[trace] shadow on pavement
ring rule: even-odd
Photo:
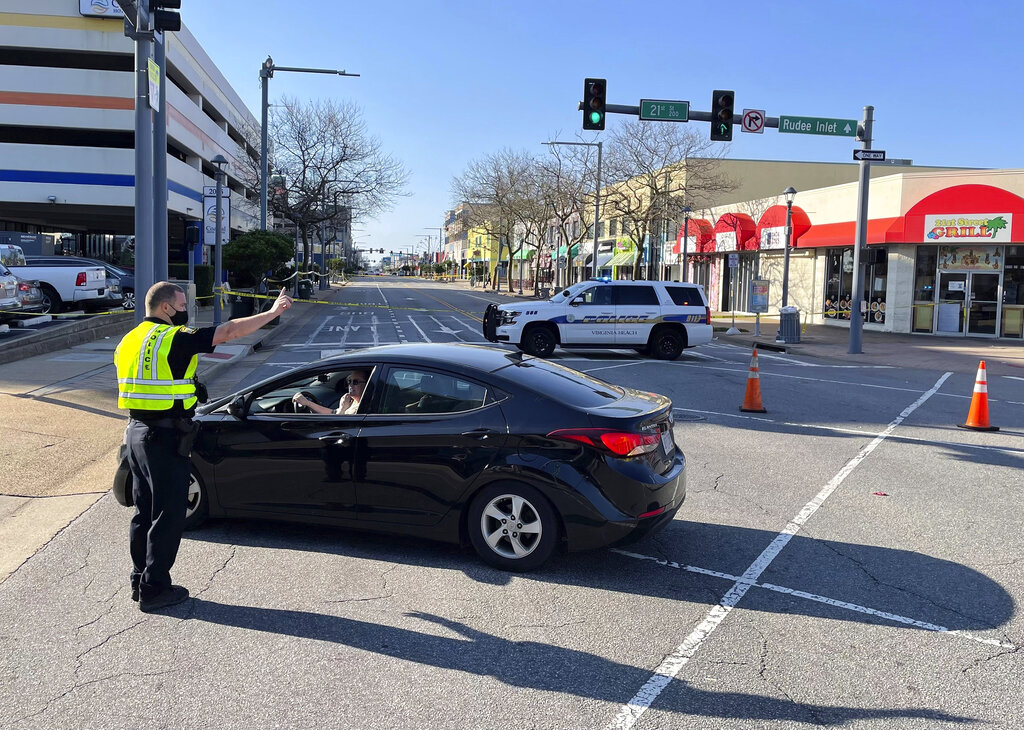
[[[784,549],[787,560],[766,573],[764,580],[791,588],[957,630],[994,630],[1014,616],[1015,601],[999,583],[967,566],[912,551],[816,539],[797,534]],[[467,549],[398,536],[385,536],[319,527],[247,521],[212,521],[207,527],[186,534],[186,538],[224,544],[306,551],[429,567],[460,570],[473,581],[502,586],[517,578],[561,585],[715,605],[732,584],[729,580],[675,569],[606,551],[564,554],[537,572],[514,574],[489,568]],[[634,552],[738,576],[775,538],[777,533],[748,528],[677,520],[659,534],[628,548]],[[861,613],[814,601],[756,602],[745,599],[740,605],[743,609],[903,628],[912,627],[874,615]]]
[[[550,691],[618,703],[628,702],[635,690],[643,686],[651,676],[651,670],[619,663],[591,653],[532,641],[512,641],[471,628],[467,624],[424,613],[411,613],[406,616],[443,627],[457,636],[442,636],[347,618],[316,613],[224,604],[195,598],[180,609],[188,619],[268,633],[329,642],[411,662],[493,678],[509,686]],[[676,679],[676,691],[659,696],[657,709],[678,713],[739,719],[786,720],[817,723],[823,717],[835,725],[862,719],[889,719],[910,717],[943,722],[972,723],[976,720],[934,710],[915,708],[874,709],[795,703],[791,699],[733,692],[711,692],[691,687]]]

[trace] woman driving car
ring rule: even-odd
[[[348,392],[341,398],[337,408],[333,410],[329,408],[314,402],[308,397],[302,393],[296,393],[292,398],[293,404],[297,407],[303,407],[312,412],[324,415],[356,415],[370,374],[369,370],[353,370],[346,379]]]

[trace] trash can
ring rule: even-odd
[[[780,309],[780,320],[779,335],[776,340],[789,344],[800,343],[800,329],[799,310],[793,306],[787,306]]]
[[[245,296],[241,296],[237,293],[231,293],[231,310],[230,319],[236,319],[251,316],[254,312],[254,302],[256,301],[253,297]],[[241,289],[235,291],[249,294],[254,293],[250,290]]]
[[[298,290],[299,298],[304,299],[312,299],[314,291],[313,283],[307,279],[303,279],[299,281]]]
[[[543,286],[539,288],[539,294],[540,298],[547,299],[551,297],[550,288]]]

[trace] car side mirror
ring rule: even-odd
[[[227,410],[229,414],[236,418],[244,420],[246,416],[245,398],[241,395],[239,395],[229,403]]]

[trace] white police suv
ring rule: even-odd
[[[549,357],[557,345],[567,348],[628,348],[666,360],[675,360],[685,348],[710,342],[713,334],[708,303],[701,286],[688,283],[653,281],[617,281],[594,279],[575,284],[543,302],[523,301],[500,305],[489,304],[483,316],[483,335],[490,342],[514,344],[530,355]]]

